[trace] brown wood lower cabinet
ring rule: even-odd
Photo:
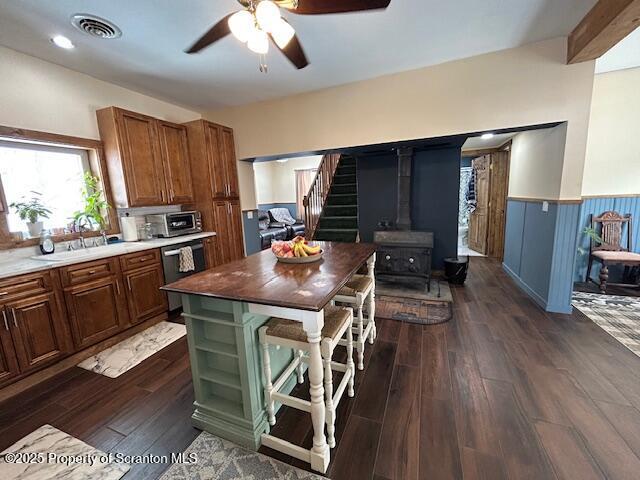
[[[55,292],[50,292],[16,301],[6,305],[5,310],[9,316],[12,323],[14,344],[16,348],[16,356],[22,373],[26,373],[58,360],[71,351],[68,339],[68,331],[65,326],[59,301]]]
[[[19,375],[20,372],[13,343],[6,311],[4,308],[0,307],[0,313],[3,315],[2,324],[0,324],[0,384],[6,383],[6,382]]]
[[[65,289],[65,297],[74,343],[78,350],[89,346],[116,334],[129,325],[126,304],[126,299],[119,278],[111,276]]]
[[[132,324],[137,324],[152,317],[162,313],[168,310],[168,306],[166,293],[160,290],[164,283],[163,266],[159,264],[154,266],[131,271],[124,274],[124,280],[127,287],[127,294],[130,316]]]
[[[242,219],[242,215],[239,200],[220,200],[213,203],[213,213],[217,236],[216,236],[218,259],[218,263],[223,264],[235,260],[240,259],[244,257]]]

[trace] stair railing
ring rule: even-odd
[[[325,154],[322,159],[307,195],[303,198],[304,214],[304,218],[306,229],[306,235],[308,239],[313,239],[320,219],[321,214],[333,182],[334,176],[340,160],[341,154]]]

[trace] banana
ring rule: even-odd
[[[300,256],[299,251],[299,245],[296,243],[294,243],[293,248],[294,255],[295,257],[299,257]]]
[[[304,244],[299,244],[299,250],[301,255],[299,256],[303,257],[307,257],[309,256],[307,252],[306,252],[304,248]]]
[[[313,246],[313,247],[303,243],[302,247],[305,252],[310,255],[315,255],[319,253],[321,249],[320,246]]]

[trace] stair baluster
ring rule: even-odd
[[[341,154],[325,154],[322,159],[308,193],[303,199],[304,213],[304,218],[307,231],[307,239],[313,239],[320,219],[320,217],[333,182],[333,179],[341,157]]]

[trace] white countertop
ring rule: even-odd
[[[108,245],[76,250],[77,256],[58,261],[44,260],[48,256],[41,255],[42,259],[30,257],[24,257],[0,261],[0,279],[70,265],[109,257],[116,256],[183,243],[216,235],[216,232],[203,232],[194,234],[170,238],[159,238],[147,241],[129,242],[122,242]],[[59,250],[63,244],[56,244],[56,254],[64,250]]]

